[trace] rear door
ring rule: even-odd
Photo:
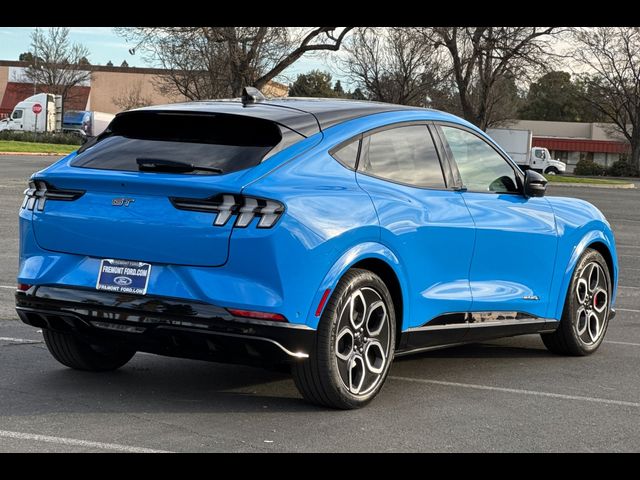
[[[549,299],[549,291],[556,258],[557,236],[553,211],[546,198],[525,198],[521,193],[521,182],[519,175],[510,162],[479,135],[469,130],[442,124],[439,128],[450,156],[455,160],[465,191],[462,195],[476,226],[476,240],[469,274],[473,312],[519,312],[538,317],[544,317]]]
[[[357,182],[370,196],[377,211],[381,227],[381,242],[391,247],[398,256],[408,278],[410,303],[405,306],[406,328],[423,326],[444,314],[468,311],[472,305],[468,277],[474,241],[474,228],[472,219],[460,193],[453,190],[448,174],[448,165],[441,163],[433,138],[427,125],[423,123],[396,126],[372,132],[364,136],[357,174]],[[462,331],[450,329],[442,332],[448,338],[438,336],[437,341],[447,343],[459,339]]]

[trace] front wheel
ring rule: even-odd
[[[552,333],[540,334],[545,345],[551,352],[565,355],[584,356],[595,352],[602,343],[608,324],[612,290],[610,273],[606,261],[600,253],[592,249],[586,249],[575,268],[565,303],[562,318],[557,330]]]
[[[309,402],[334,408],[347,409],[361,408],[377,395],[386,379],[395,349],[395,313],[391,296],[384,282],[375,274],[367,270],[351,269],[342,277],[325,308],[319,323],[315,348],[308,359],[295,363],[292,372],[296,385],[303,396]]]
[[[548,175],[555,175],[559,174],[559,170],[555,167],[550,167],[546,169],[544,173]]]

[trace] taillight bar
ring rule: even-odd
[[[73,201],[81,197],[86,192],[83,190],[76,190],[60,189],[42,180],[33,179],[29,181],[29,187],[24,191],[25,197],[21,206],[22,209],[44,211],[46,200],[67,201]]]
[[[212,213],[217,213],[213,222],[213,226],[225,226],[232,216],[236,216],[234,226],[240,228],[248,227],[254,218],[259,218],[256,228],[270,228],[275,225],[285,209],[284,205],[274,200],[253,197],[235,194],[220,194],[205,199],[168,197],[176,209]]]

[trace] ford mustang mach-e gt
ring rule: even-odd
[[[118,114],[105,131],[62,160],[32,175],[20,212],[20,260],[16,298],[18,312],[23,322],[42,329],[48,350],[62,364],[79,370],[108,371],[124,366],[138,351],[180,357],[265,366],[289,366],[301,394],[310,402],[338,408],[360,408],[379,393],[394,357],[431,349],[513,335],[539,333],[551,352],[572,355],[590,355],[602,343],[613,309],[618,271],[614,238],[607,220],[594,206],[582,200],[545,196],[546,180],[539,173],[521,170],[495,142],[475,126],[455,116],[434,110],[380,103],[319,99],[267,99],[249,88],[241,99],[192,102],[142,108]]]

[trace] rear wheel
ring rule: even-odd
[[[329,300],[319,323],[315,348],[308,359],[295,363],[293,367],[293,374],[296,385],[305,399],[313,403],[334,408],[352,409],[364,406],[378,394],[387,376],[395,348],[395,314],[391,297],[387,288],[380,278],[371,272],[359,269],[351,269],[341,279]]]
[[[89,371],[110,371],[115,370],[126,364],[135,354],[135,350],[126,349],[102,342],[98,343],[89,343],[81,339],[72,332],[61,332],[43,329],[43,334],[46,346],[54,358],[62,364],[73,369]]]
[[[608,324],[610,310],[611,292],[611,286],[610,273],[606,262],[600,253],[592,249],[587,249],[583,254],[576,267],[569,288],[565,302],[562,319],[558,328],[555,332],[541,335],[544,344],[551,352],[567,355],[583,356],[595,352],[602,343]]]

